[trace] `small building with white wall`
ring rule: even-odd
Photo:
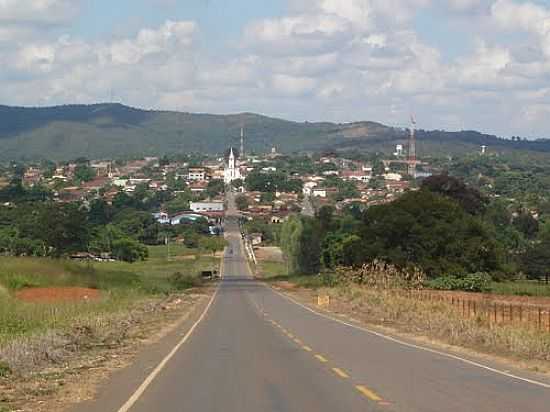
[[[194,212],[198,213],[199,212],[223,212],[224,210],[224,203],[222,202],[190,202],[190,209]]]

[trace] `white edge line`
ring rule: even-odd
[[[409,343],[375,331],[340,320],[319,312],[268,286],[264,284],[267,287],[280,296],[305,309],[321,317],[373,335],[401,345],[415,349],[424,351],[442,356],[468,364],[503,376],[548,389],[550,389],[550,385],[542,382],[522,377],[470,360],[444,352],[429,348]]]
[[[117,412],[128,412],[140,398],[149,386],[164,368],[176,353],[189,338],[195,329],[204,318],[215,299],[219,290],[219,285],[214,294],[211,298],[208,304],[197,321],[192,326],[186,334],[172,350],[159,364],[145,380],[135,392],[128,400]]]

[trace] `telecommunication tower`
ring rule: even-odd
[[[416,148],[416,121],[415,117],[411,114],[411,122],[409,142],[408,159],[408,173],[411,178],[416,178],[416,167],[417,163]]]

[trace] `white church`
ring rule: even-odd
[[[226,184],[229,184],[235,180],[243,178],[241,176],[239,160],[238,159],[233,148],[231,148],[229,154],[224,170],[224,180]]]

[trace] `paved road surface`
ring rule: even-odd
[[[187,342],[178,349],[164,368],[129,408],[130,412],[184,412],[302,412],[369,411],[460,412],[469,411],[492,412],[550,412],[550,389],[515,379],[447,357],[399,344],[320,316],[290,301],[250,278],[241,249],[236,223],[230,219],[227,224],[226,236],[231,244],[225,257],[225,275],[212,305]],[[90,412],[118,411],[122,404],[106,403],[101,396],[98,401],[76,410]],[[128,399],[140,384],[130,385],[126,379],[117,392],[120,398]],[[110,385],[111,392],[116,384],[116,378]]]

